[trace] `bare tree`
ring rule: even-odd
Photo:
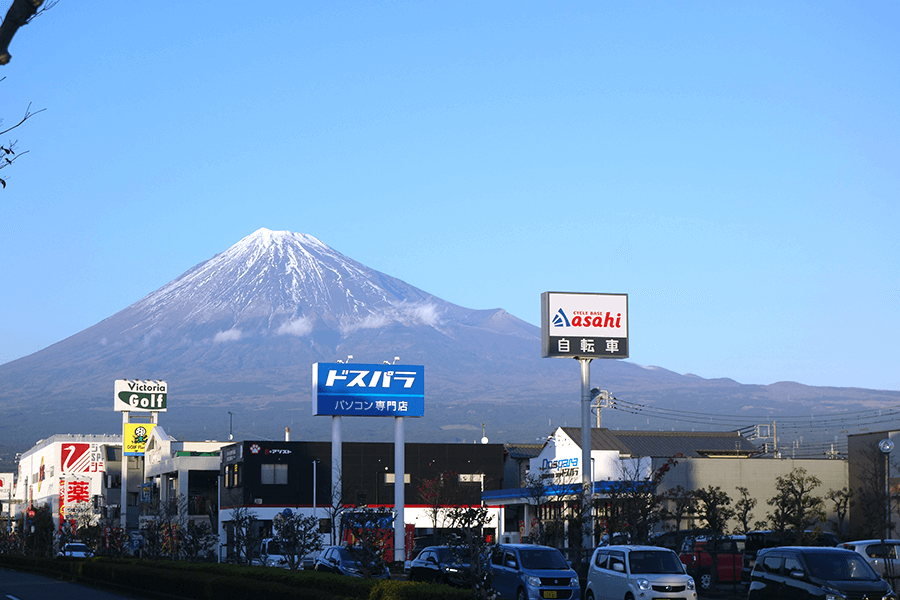
[[[629,463],[622,463],[620,470],[620,480],[609,483],[609,491],[606,499],[599,501],[598,514],[602,515],[611,541],[616,533],[626,533],[631,543],[647,543],[651,531],[654,525],[663,519],[664,496],[657,494],[658,487],[672,467],[678,464],[677,457],[672,457],[658,468],[649,472],[641,466],[642,459],[637,458]]]
[[[536,543],[561,547],[566,522],[580,522],[580,502],[583,492],[580,476],[575,469],[566,469],[556,470],[543,468],[535,472],[529,471],[524,478],[524,485],[526,500],[533,508],[535,516],[532,526],[532,538]],[[577,502],[579,509],[574,508]]]
[[[252,557],[254,551],[259,544],[260,538],[257,521],[256,513],[247,507],[241,506],[232,510],[231,515],[231,523],[233,530],[233,536],[235,559],[239,564],[250,564]]]
[[[418,494],[423,503],[428,507],[428,513],[432,520],[435,536],[435,543],[439,544],[441,541],[439,533],[439,520],[442,513],[446,512],[447,507],[456,505],[460,503],[459,473],[448,471],[432,479],[422,479],[418,488]]]
[[[879,538],[884,535],[887,527],[886,508],[887,494],[885,476],[885,462],[884,455],[875,447],[862,449],[861,454],[862,459],[859,463],[858,476],[859,486],[852,491],[850,503],[854,516],[854,530],[850,532],[852,539]]]
[[[333,481],[331,491],[331,500],[330,504],[326,509],[326,514],[330,524],[330,545],[336,545],[341,538],[342,515],[356,506],[344,497],[342,477],[341,473],[337,472]]]
[[[833,531],[839,538],[843,538],[844,534],[844,526],[848,513],[853,494],[846,486],[838,490],[829,490],[826,494],[826,498],[832,502],[834,509],[836,520],[831,521]]]

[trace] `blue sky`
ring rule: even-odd
[[[30,152],[0,174],[9,184],[0,197],[0,364],[38,351],[110,316],[261,227],[309,233],[353,259],[466,308],[501,308],[538,326],[541,291],[629,293],[631,361],[697,375],[766,384],[780,381],[899,390],[900,222],[900,5],[893,1],[858,3],[832,2],[393,2],[159,3],[62,0],[13,38],[11,64],[0,68],[1,116],[9,126],[31,105],[46,110],[9,135]]]

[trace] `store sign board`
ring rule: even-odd
[[[145,380],[115,380],[114,393],[114,410],[119,411],[158,412],[166,412],[167,408],[166,402],[167,398],[167,383],[163,381]]]
[[[313,394],[313,415],[342,416],[424,417],[424,366],[415,365],[321,363],[314,363],[312,376]]]
[[[629,358],[628,322],[628,294],[606,294],[546,292],[541,295],[541,323],[542,357],[585,358]]]

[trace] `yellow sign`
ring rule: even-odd
[[[123,433],[123,452],[125,456],[143,456],[146,444],[152,430],[157,425],[144,423],[125,423]]]

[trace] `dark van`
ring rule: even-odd
[[[823,599],[843,600],[852,599],[884,600],[897,600],[897,596],[886,582],[873,570],[864,557],[855,552],[843,549],[826,547],[781,547],[760,550],[752,572],[748,600],[790,600]]]

